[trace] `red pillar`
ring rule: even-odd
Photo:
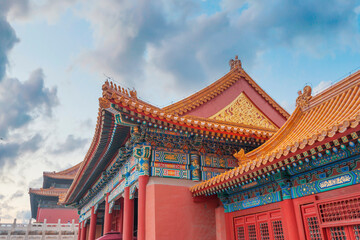
[[[134,211],[134,200],[132,199],[130,199],[130,191],[129,187],[125,187],[124,194],[124,216],[123,235],[123,239],[126,240],[132,240],[133,238],[133,225],[134,221],[133,217]]]
[[[149,176],[145,175],[141,175],[143,176],[139,176],[138,183],[139,183],[138,196],[138,230],[137,239],[140,240],[145,240],[145,224],[146,218],[145,220],[146,202],[146,187],[148,182]]]
[[[118,218],[119,218],[117,229],[118,232],[123,233],[123,224],[124,208],[124,203],[123,198],[120,198],[119,203],[120,201],[120,210]]]
[[[281,206],[283,221],[282,220],[285,230],[285,235],[286,239],[296,240],[300,240],[297,225],[294,208],[293,201],[292,199],[286,199],[288,200],[284,200],[281,202]]]
[[[104,235],[109,232],[111,231],[112,218],[112,214],[109,213],[110,208],[108,200],[109,193],[106,194],[105,202],[105,206],[104,221]]]
[[[94,210],[94,205],[91,209],[91,216],[90,223],[89,236],[88,240],[95,240],[96,230],[97,215]]]
[[[227,239],[233,240],[235,239],[234,237],[234,233],[233,229],[234,229],[232,218],[233,218],[232,213],[224,213],[225,215],[225,228]]]
[[[81,235],[82,227],[81,229],[82,223],[83,222],[79,222],[78,229],[78,240],[81,240]]]
[[[36,222],[41,222],[39,221],[40,217],[40,207],[38,207],[37,212]]]
[[[83,221],[83,224],[81,234],[81,240],[86,240],[87,228],[87,227],[84,223]]]

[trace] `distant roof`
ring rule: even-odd
[[[43,196],[58,197],[62,194],[66,193],[68,189],[60,188],[50,188],[44,189],[42,188],[38,189],[34,189],[30,188],[29,190],[29,194],[31,194]]]
[[[297,107],[289,119],[276,134],[261,146],[246,154],[242,152],[234,155],[239,159],[241,166],[228,171],[209,180],[196,185],[190,189],[193,193],[201,191],[223,183],[237,179],[241,176],[262,168],[269,162],[275,163],[283,158],[302,150],[306,147],[333,137],[337,134],[343,133],[350,128],[359,128],[360,116],[360,70],[313,97],[311,95],[311,88],[307,85],[302,93],[300,90],[297,100]]]
[[[43,176],[46,177],[57,179],[74,179],[75,176],[80,167],[81,163],[81,162],[72,167],[64,170],[63,171],[55,172],[43,172]]]

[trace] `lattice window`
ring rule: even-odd
[[[347,199],[337,201],[319,204],[319,207],[321,222],[325,223],[329,222],[342,221],[346,221],[351,220],[360,219],[360,197],[355,197],[357,198]]]
[[[339,226],[341,227],[331,227],[330,230],[330,234],[331,240],[345,240],[347,239],[345,230],[344,226]]]
[[[354,232],[354,236],[356,240],[360,240],[360,225],[354,225],[353,228]]]
[[[308,228],[309,228],[310,240],[322,240],[319,224],[317,217],[309,217],[305,220],[307,220]]]
[[[270,238],[268,224],[267,222],[263,222],[265,223],[261,223],[259,224],[260,228],[260,234],[261,240],[270,240]]]
[[[284,239],[284,234],[282,225],[282,221],[281,220],[277,220],[272,222],[272,226],[274,233],[274,239],[277,240],[284,240],[285,238]]]
[[[242,226],[238,226],[237,229],[237,240],[245,240],[245,234],[244,227]]]
[[[249,240],[257,240],[256,232],[256,228],[255,225],[249,225],[248,228],[248,234]]]

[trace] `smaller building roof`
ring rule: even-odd
[[[74,179],[80,167],[81,163],[81,162],[76,165],[70,168],[66,169],[62,171],[56,172],[43,172],[43,176],[55,179]]]
[[[358,128],[360,121],[360,70],[313,97],[311,95],[311,89],[308,85],[304,88],[303,92],[299,91],[299,95],[296,101],[297,106],[294,112],[288,120],[275,135],[262,145],[256,149],[246,154],[242,150],[234,156],[238,158],[240,166],[192,187],[190,191],[194,193],[228,182],[237,179],[241,176],[257,170],[263,167],[270,162],[277,161],[301,151],[305,147],[314,145],[317,142],[321,142],[338,134],[344,133],[349,128]]]
[[[43,189],[45,188],[36,189],[30,188],[29,190],[29,194],[32,194],[41,196],[58,197],[62,194],[64,194],[66,193],[68,189],[60,188],[56,188],[50,187],[52,188]]]

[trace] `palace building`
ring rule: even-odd
[[[59,172],[43,172],[43,187],[39,189],[33,188],[29,189],[30,200],[31,210],[31,217],[37,221],[35,222],[59,223],[59,219],[61,223],[70,223],[73,221],[77,223],[79,219],[79,215],[77,214],[77,210],[71,207],[67,207],[58,204],[59,196],[66,193],[72,182],[79,168],[81,163],[80,163],[70,168]]]
[[[79,240],[94,239],[113,231],[120,232],[125,240],[212,239],[250,240],[255,239],[354,239],[360,235],[360,203],[358,161],[359,146],[358,137],[360,114],[360,71],[315,96],[311,96],[311,88],[307,86],[299,95],[296,102],[297,107],[291,116],[254,82],[242,67],[238,57],[230,61],[230,71],[214,83],[187,98],[164,108],[158,108],[137,98],[136,91],[125,89],[107,80],[103,87],[103,95],[99,100],[100,105],[96,128],[92,143],[69,190],[61,198],[61,203],[78,208],[80,216]]]

